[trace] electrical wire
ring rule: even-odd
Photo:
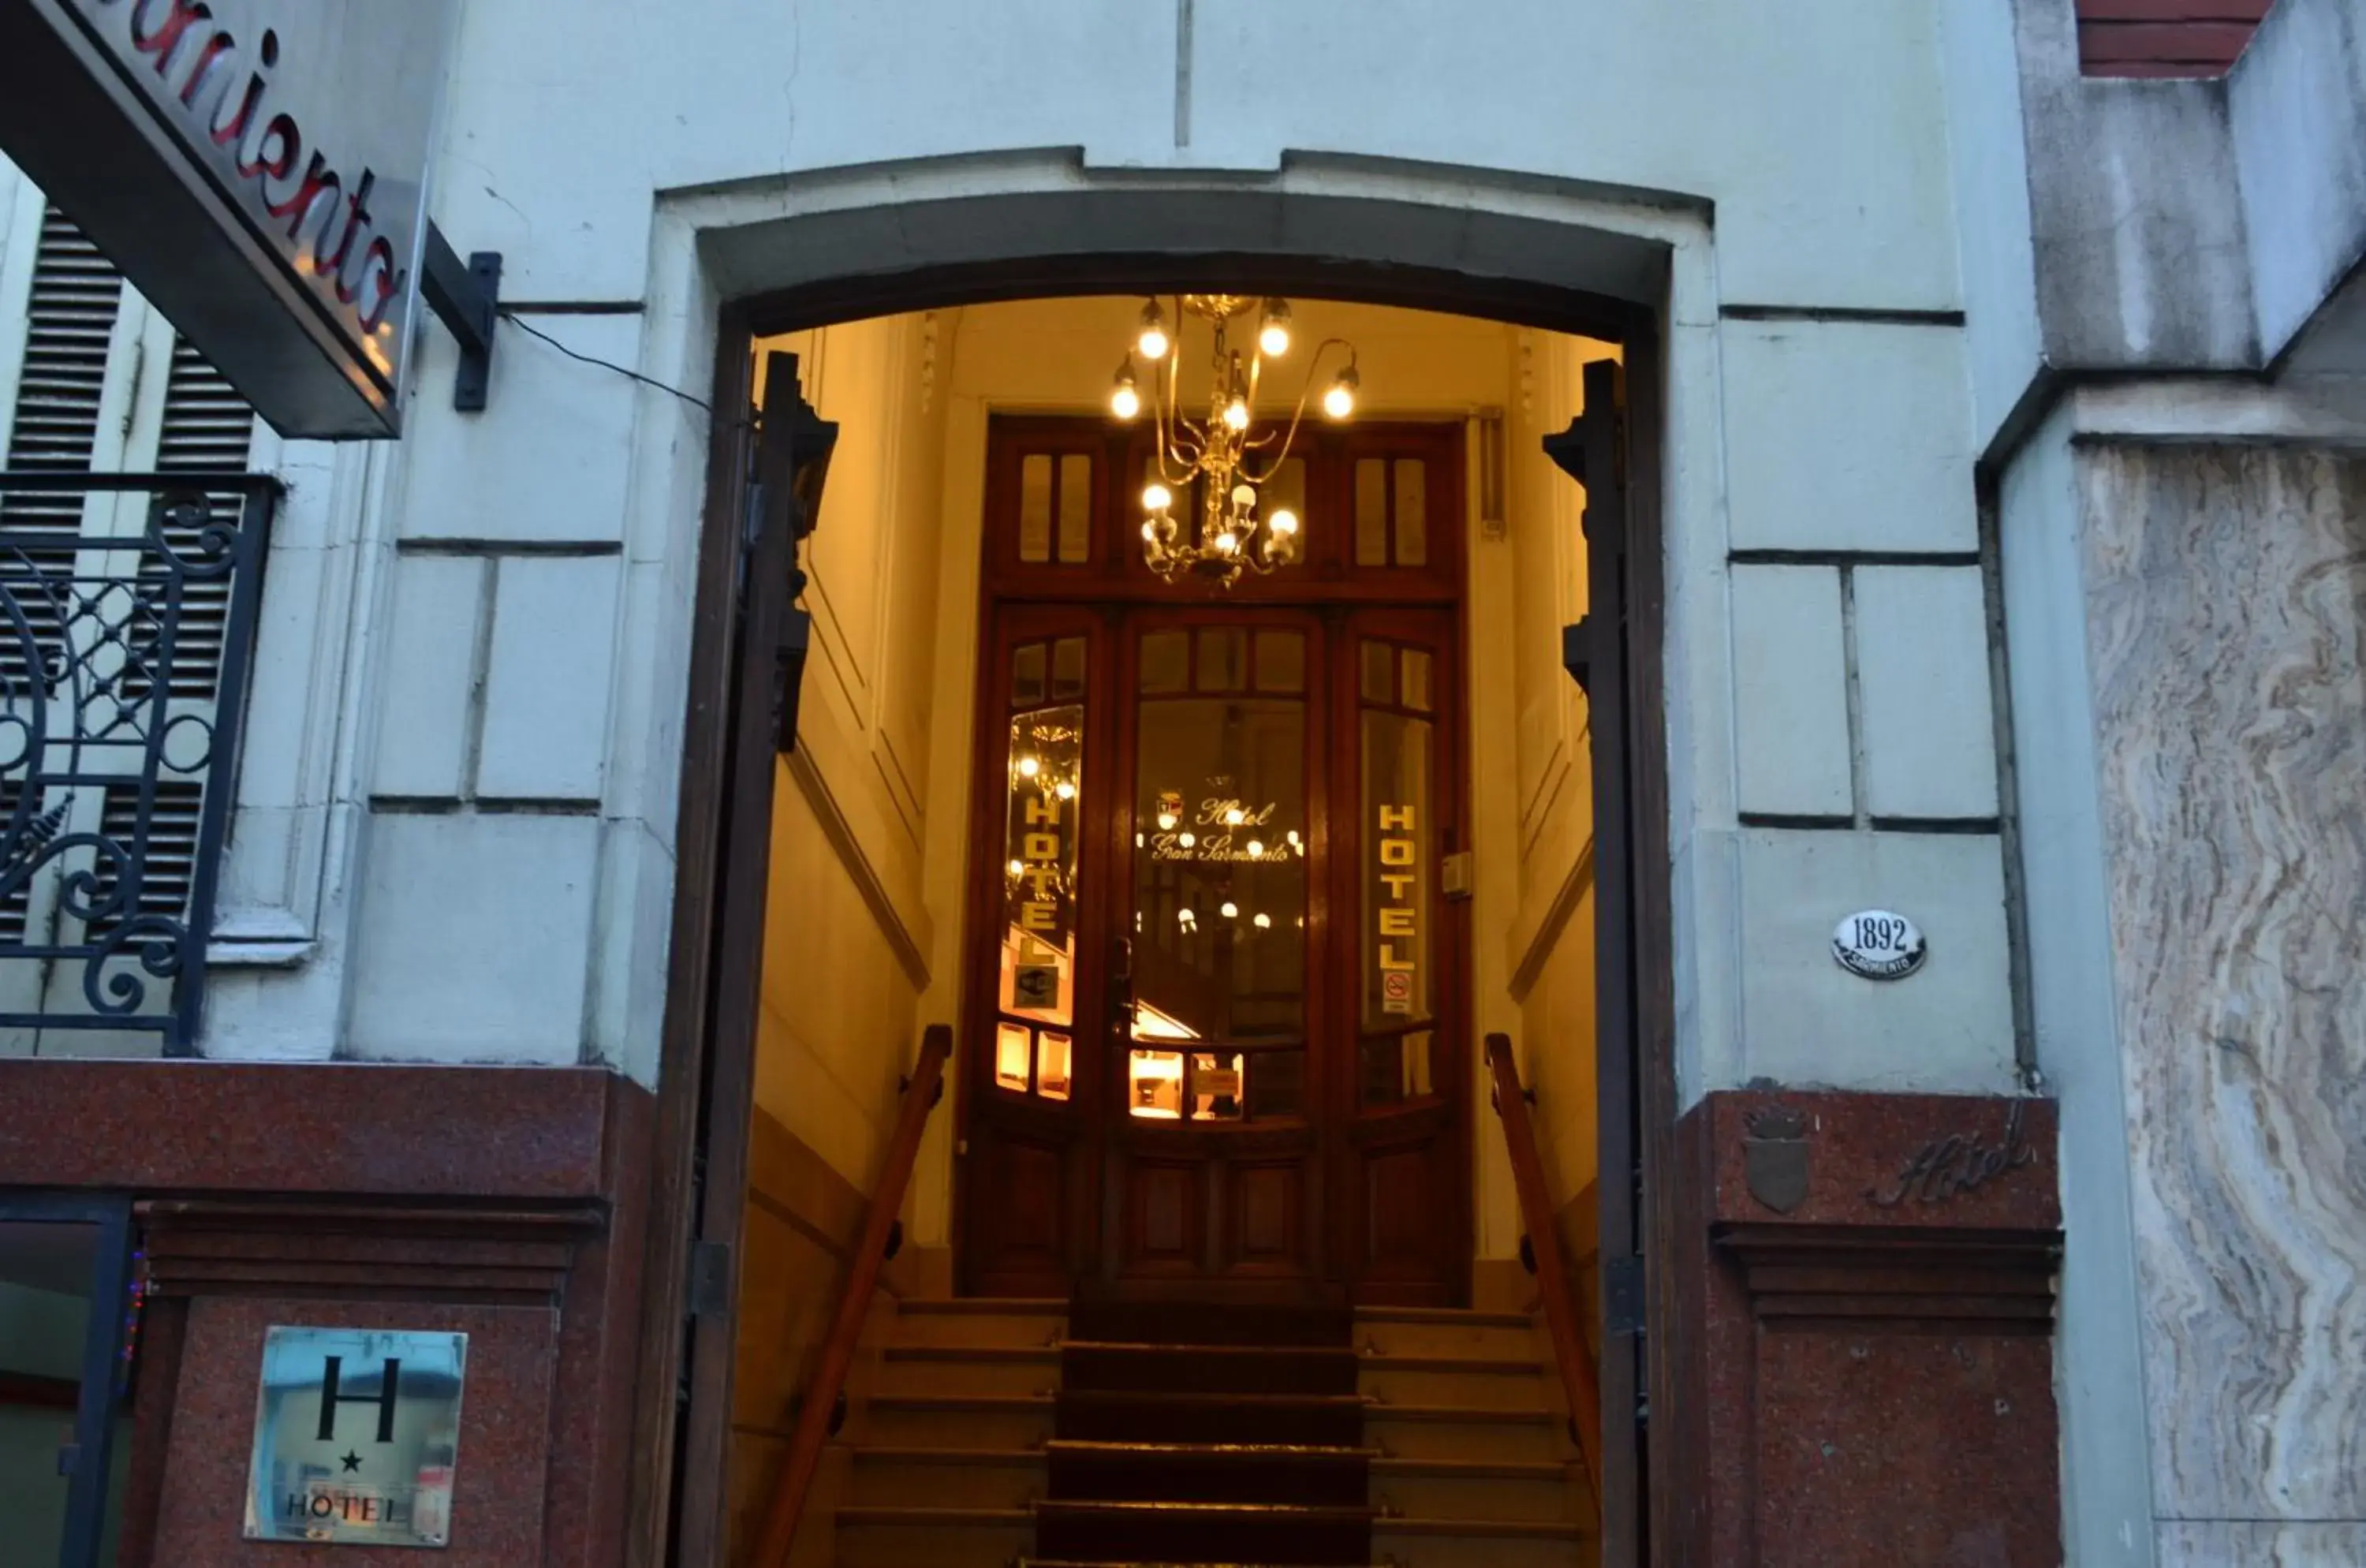
[[[571,359],[616,373],[638,383],[666,393],[707,413],[710,418],[715,417],[715,411],[711,403],[690,393],[623,366],[576,351],[551,334],[535,327],[516,312],[504,309],[498,311],[499,315],[530,335],[548,344]],[[742,420],[735,423],[742,426],[752,427],[751,421]]]

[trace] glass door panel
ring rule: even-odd
[[[1073,637],[1023,644],[1014,649],[1004,798],[1002,933],[998,972],[995,1084],[1004,1089],[1063,1101],[1070,1097],[1077,951],[1079,855],[1084,808],[1085,640]]]
[[[1126,1112],[1140,1121],[1238,1122],[1301,1116],[1307,1022],[1309,790],[1307,716],[1303,691],[1304,633],[1232,626],[1145,631],[1139,641],[1132,886],[1134,967]]]

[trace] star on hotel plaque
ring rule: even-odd
[[[336,1544],[443,1548],[448,1544],[468,1336],[464,1334],[274,1325],[265,1343],[245,1514],[244,1536],[252,1540]]]

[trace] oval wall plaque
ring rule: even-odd
[[[1857,912],[1843,919],[1833,931],[1832,949],[1836,962],[1852,973],[1869,979],[1898,979],[1920,969],[1928,953],[1923,935],[1910,919],[1893,912],[1876,909]]]

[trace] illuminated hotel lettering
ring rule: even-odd
[[[1414,1011],[1414,972],[1417,966],[1416,846],[1412,835],[1415,826],[1415,811],[1412,806],[1379,807],[1379,880],[1387,890],[1387,900],[1377,908],[1377,967],[1381,976],[1382,1011],[1409,1014]]]
[[[1060,803],[1054,795],[1038,794],[1023,802],[1024,819],[1027,829],[1022,838],[1021,859],[1026,867],[1022,874],[1030,895],[1020,901],[1020,926],[1030,932],[1051,932],[1058,930],[1055,893],[1062,857],[1062,838],[1059,830]]]

